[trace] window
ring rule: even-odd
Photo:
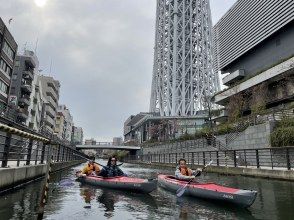
[[[10,47],[6,41],[4,41],[3,50],[9,58],[13,61],[14,57],[14,52],[11,47]]]
[[[10,76],[11,76],[12,72],[12,70],[8,65],[2,58],[0,61],[0,70],[1,68],[4,72],[5,73]]]
[[[15,67],[19,67],[20,65],[20,61],[19,60],[15,61],[15,65],[14,63]]]
[[[0,91],[6,94],[8,93],[8,87],[4,82],[0,80]]]

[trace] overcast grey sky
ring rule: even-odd
[[[49,73],[50,62],[52,58],[52,76],[61,82],[61,88],[60,103],[68,106],[74,118],[75,125],[83,127],[85,138],[93,137],[100,141],[110,141],[115,136],[122,136],[124,120],[130,115],[143,111],[148,111],[152,72],[155,23],[156,0],[15,0],[0,0],[0,16],[7,25],[9,18],[14,18],[9,28],[19,46],[18,51],[22,53],[25,43],[28,49],[34,50],[36,41],[38,38],[38,46],[37,53],[43,73]],[[222,15],[231,7],[236,0],[211,0],[211,6],[213,23],[217,22]],[[47,3],[41,8],[42,2]]]

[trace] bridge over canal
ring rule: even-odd
[[[105,150],[103,149],[114,150],[124,150],[129,151],[131,155],[137,155],[141,149],[140,146],[132,146],[116,145],[112,142],[96,142],[96,144],[91,144],[77,145],[76,148],[77,150],[92,149],[100,149]]]

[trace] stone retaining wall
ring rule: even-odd
[[[0,171],[0,192],[17,186],[24,183],[28,182],[41,177],[45,175],[46,174],[47,166],[46,164],[40,164],[42,165],[37,165],[27,166],[12,168],[1,168]],[[58,171],[84,162],[83,160],[76,160],[78,161],[60,162],[59,162],[52,164],[52,172]]]

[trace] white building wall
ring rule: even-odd
[[[62,137],[63,135],[63,139],[70,141],[71,141],[73,122],[73,118],[71,114],[69,109],[64,105],[59,105],[57,111],[62,113],[64,116],[64,125],[63,132],[64,130]]]

